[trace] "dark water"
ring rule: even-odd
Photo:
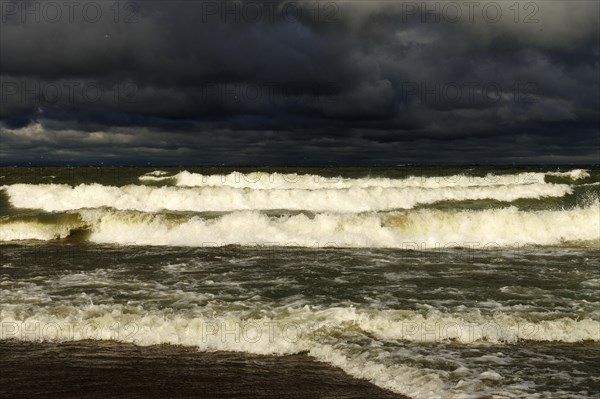
[[[206,351],[231,351],[253,354],[287,355],[301,353],[396,392],[419,398],[488,397],[600,397],[600,246],[600,171],[596,168],[408,168],[239,170],[196,168],[145,169],[141,168],[0,168],[1,225],[0,314],[2,338],[24,341],[76,342],[80,340],[117,341],[138,345],[175,344]]]
[[[324,363],[315,362],[305,355],[290,355],[277,357],[228,352],[215,352],[203,353],[191,348],[162,345],[142,347],[108,341],[82,341],[62,343],[33,343],[18,341],[0,341],[0,355],[3,361],[0,367],[0,396],[7,398],[46,398],[51,395],[63,398],[182,398],[255,398],[268,399],[290,398],[353,399],[362,398],[385,399],[403,399],[400,395],[379,389],[365,381],[350,378],[340,370],[329,367]]]

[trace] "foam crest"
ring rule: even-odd
[[[374,383],[397,392],[423,397],[427,394],[443,392],[444,383],[433,371],[401,366],[379,364],[347,351],[344,341],[331,342],[327,334],[334,333],[319,325],[319,318],[310,318],[311,310],[301,309],[289,317],[284,314],[250,320],[241,312],[232,312],[218,316],[170,314],[164,311],[150,312],[140,307],[127,307],[120,305],[91,305],[84,308],[63,307],[60,312],[39,309],[26,313],[4,308],[0,312],[0,339],[15,339],[33,341],[43,341],[112,340],[140,345],[174,344],[196,347],[204,351],[230,351],[277,355],[306,352],[318,360],[340,367],[352,376],[369,380]]]
[[[103,209],[86,209],[52,223],[42,223],[35,219],[0,222],[0,239],[4,241],[33,239],[48,240],[67,237],[76,229],[87,229],[90,233],[89,240],[98,243],[108,243],[124,245],[173,246],[191,246],[195,247],[235,245],[250,246],[347,247],[399,248],[425,250],[453,247],[463,247],[492,250],[496,248],[529,245],[559,245],[566,244],[587,247],[596,246],[600,239],[600,210],[597,201],[588,207],[557,211],[521,211],[513,207],[475,211],[460,211],[425,209],[387,213],[342,214],[329,213],[271,216],[255,211],[237,211],[214,217],[189,216]]]
[[[410,176],[403,178],[358,178],[326,177],[317,175],[256,172],[250,173],[233,172],[229,174],[217,175],[206,175],[184,171],[178,173],[170,177],[164,177],[160,179],[167,179],[174,178],[177,186],[192,187],[226,186],[238,188],[267,189],[312,189],[333,188],[337,189],[357,187],[362,188],[370,187],[393,188],[418,187],[427,188],[460,187],[512,185],[544,184],[546,176],[551,176],[567,178],[574,181],[590,177],[589,171],[582,169],[576,169],[566,172],[528,172],[501,175],[490,173],[484,176],[473,176],[462,174],[446,176]],[[143,180],[148,180],[150,175],[154,180],[156,175],[147,174],[139,178]]]
[[[515,343],[519,341],[548,341],[565,342],[600,341],[600,322],[589,317],[578,319],[564,317],[560,318],[549,318],[545,320],[531,321],[524,317],[507,314],[482,315],[478,310],[466,313],[456,314],[443,313],[433,309],[425,315],[411,311],[403,311],[391,310],[375,312],[359,312],[352,308],[335,310],[338,314],[330,315],[334,320],[353,323],[363,331],[374,334],[381,339],[391,339],[414,342],[441,342],[452,341],[468,344],[479,342],[498,343]]]
[[[78,230],[84,230],[86,227],[86,222],[82,221],[78,213],[55,213],[49,214],[43,213],[41,214],[22,214],[0,217],[0,241],[35,240],[44,241],[60,239],[68,237],[74,232]]]
[[[155,170],[155,171],[147,173],[139,177],[140,182],[141,181],[161,181],[168,180],[174,178],[171,176],[167,176],[168,172],[157,170]]]
[[[431,189],[449,187],[467,187],[482,186],[544,184],[545,173],[525,172],[527,173],[499,175],[491,174],[481,177],[461,174],[448,176],[410,176],[398,179],[386,178],[356,178],[328,177],[306,174],[292,174],[257,172],[247,173],[234,172],[224,175],[206,175],[182,171],[173,176],[176,181],[176,185],[186,187],[206,187],[225,186],[239,188],[266,189],[324,189],[365,188],[369,187],[392,188],[418,187]],[[560,176],[571,176],[567,173]]]
[[[45,241],[65,238],[69,236],[73,230],[82,227],[81,223],[74,222],[70,222],[63,223],[59,222],[55,223],[43,223],[36,220],[9,220],[0,222],[0,241],[35,240]]]
[[[587,242],[600,239],[600,211],[597,204],[588,207],[562,211],[547,211],[525,212],[512,207],[508,208],[480,211],[447,211],[426,209],[385,214],[318,214],[313,217],[302,214],[290,216],[273,217],[257,212],[235,212],[214,218],[193,217],[183,222],[167,219],[162,215],[91,210],[82,212],[82,218],[92,226],[91,240],[100,243],[112,243],[134,245],[169,245],[180,246],[265,245],[351,247],[378,247],[420,249],[432,249],[441,247],[472,247],[478,249],[493,249],[497,247],[520,245],[557,245],[565,243],[578,243],[583,246]]]
[[[376,187],[314,190],[296,189],[251,190],[246,188],[218,187],[186,188],[164,186],[160,187],[133,185],[119,187],[96,184],[83,184],[73,187],[68,185],[52,184],[32,185],[28,183],[3,186],[13,206],[19,208],[41,209],[47,211],[63,211],[90,208],[110,207],[121,210],[135,210],[147,212],[157,212],[162,210],[203,212],[211,211],[258,210],[283,209],[290,210],[303,210],[319,212],[358,212],[381,211],[397,209],[410,209],[421,204],[429,204],[441,201],[457,201],[486,199],[510,202],[518,199],[527,198],[561,197],[572,192],[571,186],[562,184],[538,184],[499,186],[448,187],[429,189],[421,187],[389,188]]]
[[[591,176],[588,170],[582,169],[576,169],[566,172],[547,172],[547,175],[561,177],[565,177],[570,179],[574,181],[583,179],[588,178]]]
[[[351,307],[322,309],[309,307],[278,309],[256,313],[248,311],[232,311],[216,314],[210,309],[175,314],[170,310],[150,311],[141,307],[118,305],[90,305],[85,307],[62,306],[56,309],[7,306],[0,310],[0,339],[13,339],[35,341],[113,340],[141,345],[171,344],[196,347],[204,351],[232,351],[276,355],[306,352],[318,360],[340,367],[350,375],[368,380],[382,387],[417,398],[453,397],[452,387],[443,381],[441,371],[400,365],[389,359],[381,343],[391,340],[406,344],[413,342],[446,342],[455,341],[472,344],[527,340],[571,342],[586,341],[598,342],[599,322],[588,319],[553,319],[534,321],[510,315],[484,316],[478,313],[463,313],[453,314],[437,313],[421,314],[413,311],[391,310],[384,311],[362,310]],[[378,340],[371,353],[356,351],[355,339],[373,340],[373,334]],[[487,375],[474,377],[500,378],[499,374],[488,371]],[[459,393],[464,396],[469,385],[465,384]],[[503,331],[508,339],[502,336]]]

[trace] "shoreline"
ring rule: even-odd
[[[0,340],[0,397],[42,397],[59,396],[65,398],[77,397],[96,398],[117,397],[138,398],[162,398],[166,397],[191,398],[323,398],[348,399],[353,398],[410,399],[405,396],[380,388],[365,380],[357,379],[348,375],[340,369],[315,360],[304,354],[278,356],[249,354],[237,352],[199,352],[195,348],[169,345],[144,346],[110,341],[81,341],[61,343]]]

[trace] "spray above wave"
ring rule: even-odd
[[[582,169],[575,169],[568,172],[547,172],[546,174],[550,176],[563,177],[569,178],[570,179],[574,181],[583,179],[588,178],[591,176],[588,170]]]
[[[139,180],[144,181],[161,181],[168,180],[174,178],[171,176],[167,176],[168,172],[157,170],[156,171],[150,172],[143,175],[139,177]]]
[[[80,229],[83,222],[90,233],[89,240],[98,243],[108,243],[124,245],[175,246],[190,246],[194,247],[236,245],[247,246],[358,247],[402,248],[424,250],[442,247],[470,247],[482,249],[528,245],[559,245],[567,243],[580,246],[595,246],[600,238],[600,209],[597,201],[588,207],[557,211],[520,211],[514,207],[477,211],[450,211],[426,209],[388,213],[350,214],[322,213],[311,216],[303,214],[275,217],[254,211],[241,211],[210,218],[197,216],[189,217],[103,209],[88,209],[79,211],[80,221],[68,220],[50,230],[34,221],[27,225],[17,222],[5,221],[0,227],[0,237],[5,241],[17,239],[44,239],[65,237],[71,229]]]
[[[337,189],[320,189],[316,190],[292,189],[255,190],[229,187],[204,187],[200,188],[158,187],[138,185],[131,185],[120,187],[92,184],[75,186],[52,184],[33,185],[29,184],[15,184],[2,187],[8,195],[11,204],[18,208],[41,209],[45,211],[65,211],[78,209],[107,207],[123,210],[135,210],[147,212],[169,211],[192,211],[196,212],[250,210],[303,210],[319,212],[344,212],[349,213],[403,209],[410,209],[422,204],[430,204],[442,201],[456,201],[489,199],[510,202],[521,198],[537,199],[548,197],[561,197],[572,192],[570,185],[558,184],[537,184],[498,186],[446,187],[431,189],[421,187],[387,188],[376,187]]]

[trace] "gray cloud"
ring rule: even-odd
[[[0,35],[0,130],[2,162],[117,162],[277,164],[297,163],[510,162],[598,162],[600,111],[600,70],[599,3],[587,1],[519,2],[515,9],[513,2],[412,2],[290,1],[149,1],[120,3],[116,11],[110,2],[83,1],[72,11],[58,3],[61,17],[44,2],[2,1]]]

